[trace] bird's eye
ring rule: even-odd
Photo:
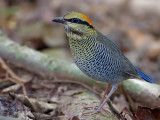
[[[77,18],[73,18],[72,21],[74,23],[78,23],[79,21],[79,19]]]

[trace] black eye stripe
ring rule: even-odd
[[[88,27],[93,28],[93,26],[88,23],[88,22],[80,20],[79,18],[73,18],[71,19],[63,19],[65,20],[72,23],[75,23],[87,25]]]
[[[80,19],[76,18],[73,18],[72,21],[74,23],[79,23]]]

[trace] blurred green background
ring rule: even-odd
[[[114,42],[129,59],[136,66],[153,79],[153,82],[160,83],[160,24],[159,26],[160,18],[160,1],[154,0],[103,0],[97,1],[99,0],[0,0],[0,28],[8,37],[22,45],[25,45],[49,55],[49,56],[53,56],[73,62],[72,58],[70,54],[68,42],[64,30],[63,25],[52,23],[51,20],[56,17],[62,16],[68,12],[73,11],[82,12],[90,17],[95,27]]]

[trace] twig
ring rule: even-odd
[[[115,108],[114,108],[110,100],[108,100],[107,103],[110,109],[117,117],[118,118],[122,118],[120,119],[125,120],[122,115],[121,117],[119,113]]]
[[[54,83],[67,83],[76,84],[80,85],[93,93],[98,96],[100,96],[100,92],[99,94],[98,92],[94,90],[90,87],[81,82],[69,80],[54,80]]]
[[[21,85],[22,86],[22,90],[24,95],[27,95],[26,89],[24,84],[27,82],[29,82],[17,76],[7,65],[0,56],[0,62],[3,69],[6,70],[7,74],[6,72],[6,80],[9,80],[15,83],[17,83]]]

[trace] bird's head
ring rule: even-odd
[[[70,12],[66,14],[62,17],[58,17],[52,20],[54,22],[56,22],[61,23],[65,25],[65,29],[67,33],[77,34],[78,35],[82,35],[82,34],[90,32],[94,30],[93,24],[92,23],[89,17],[81,13],[77,12]]]

